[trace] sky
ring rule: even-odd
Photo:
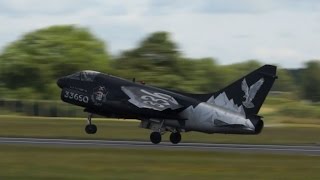
[[[161,31],[169,31],[172,38],[177,44],[184,56],[195,58],[211,57],[217,60],[219,64],[229,64],[236,63],[251,59],[256,59],[264,63],[276,64],[286,68],[295,68],[302,67],[307,60],[320,59],[320,1],[315,0],[194,0],[61,0],[49,1],[41,0],[0,0],[0,49],[3,50],[9,43],[19,39],[26,33],[53,25],[72,24],[87,28],[99,38],[106,42],[108,51],[115,56],[125,50],[136,47],[140,41],[152,32]]]

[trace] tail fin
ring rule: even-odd
[[[264,65],[226,87],[212,94],[198,95],[193,96],[199,100],[206,101],[209,103],[224,107],[241,113],[247,116],[252,115],[256,115],[259,111],[275,80],[277,78],[276,73],[276,66],[270,65]]]

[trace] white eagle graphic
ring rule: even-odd
[[[250,89],[247,84],[246,79],[243,79],[242,84],[242,91],[244,91],[245,95],[243,96],[245,99],[246,100],[242,102],[245,107],[248,108],[252,108],[254,107],[254,103],[253,105],[252,100],[255,98],[256,94],[264,82],[264,78],[262,78],[257,81],[257,82],[250,86]]]

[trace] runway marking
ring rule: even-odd
[[[315,155],[320,156],[320,146],[305,145],[265,145],[243,144],[219,144],[197,143],[183,143],[176,145],[174,145],[168,142],[163,142],[159,145],[155,145],[150,142],[140,141],[120,141],[98,140],[87,140],[65,139],[56,139],[34,138],[14,138],[0,137],[0,144],[15,144],[17,145],[22,144],[48,146],[64,146],[71,147],[69,146],[82,147],[103,147],[105,148],[110,147],[133,148],[174,149],[196,150],[215,151],[241,152],[249,152],[272,153],[285,153],[296,154]]]

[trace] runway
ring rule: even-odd
[[[230,152],[244,152],[251,153],[249,152],[262,153],[271,153],[294,154],[315,155],[320,156],[320,145],[265,145],[243,144],[218,144],[196,143],[181,143],[177,145],[174,145],[168,142],[163,142],[157,145],[152,144],[151,142],[139,141],[121,141],[99,140],[87,140],[65,139],[55,139],[33,138],[14,138],[0,137],[0,144],[26,145],[43,146],[56,146],[75,147],[98,148],[121,148],[142,149],[140,148],[149,149],[157,149],[180,150],[186,150],[207,151]]]

